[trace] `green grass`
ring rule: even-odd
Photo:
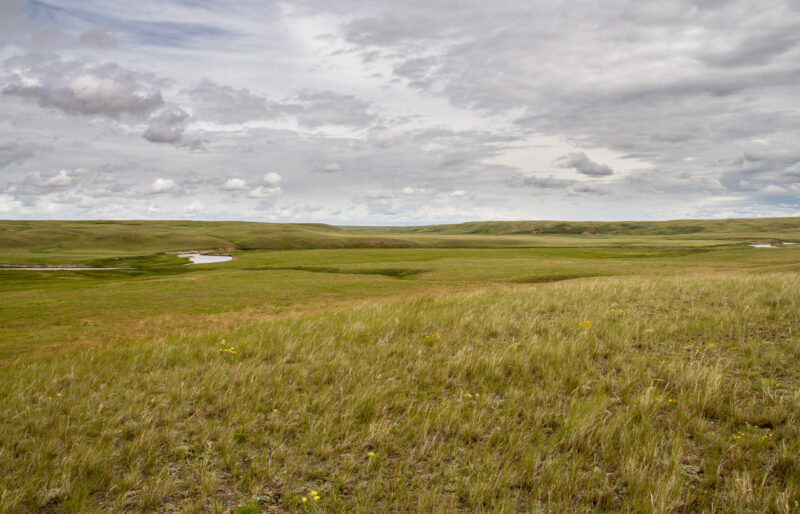
[[[506,247],[505,236],[478,235],[483,244],[453,244],[463,236],[442,234],[406,247],[246,250],[236,241],[244,224],[190,224],[180,242],[151,240],[138,249],[112,237],[120,225],[89,222],[18,222],[39,234],[24,247],[0,250],[0,263],[71,263],[133,266],[129,271],[0,271],[0,512],[186,511],[191,512],[601,511],[655,512],[798,512],[800,496],[800,248],[755,249],[736,239],[753,235],[725,230],[677,242],[674,236],[521,236]],[[187,266],[171,252],[186,240],[199,241],[202,230],[237,257],[229,263]],[[333,237],[358,238],[359,229],[307,225],[263,228],[274,231],[328,231]],[[54,247],[52,232],[75,231],[97,235],[98,226],[107,232],[102,247],[93,235]],[[179,222],[139,223],[136,230],[152,234],[180,230]]]

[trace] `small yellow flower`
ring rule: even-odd
[[[652,329],[647,329],[646,328],[645,333],[652,333],[655,331]]]
[[[579,323],[579,326],[584,327],[590,327],[592,324],[592,322],[588,320],[584,320]]]
[[[307,498],[306,497],[302,497],[301,501],[304,503],[308,502],[307,501]]]
[[[369,457],[374,457],[375,453],[374,455],[374,452],[371,451],[368,453]]]
[[[318,496],[314,496],[314,500],[317,501],[319,501],[320,497]]]
[[[56,395],[57,397],[61,397],[63,395],[61,393],[57,393]]]
[[[155,402],[155,398],[151,398],[151,403],[154,403]]]

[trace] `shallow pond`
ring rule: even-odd
[[[210,255],[195,253],[178,254],[178,256],[182,258],[187,258],[191,260],[190,264],[205,264],[212,263],[225,262],[233,260],[233,256],[225,255]]]

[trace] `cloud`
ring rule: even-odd
[[[615,172],[608,166],[603,164],[599,164],[591,160],[582,152],[566,154],[556,160],[556,164],[560,167],[568,169],[573,169],[581,174],[594,177],[610,176]]]
[[[393,70],[394,75],[408,80],[410,86],[423,89],[432,86],[432,77],[435,72],[438,62],[436,58],[432,57],[419,57],[407,59],[396,66]]]
[[[551,175],[547,177],[540,177],[533,173],[528,173],[514,176],[509,180],[508,184],[513,187],[531,187],[537,189],[547,189],[552,190],[565,189],[577,182],[574,180],[560,179]]]
[[[265,184],[270,186],[274,186],[278,184],[282,181],[282,177],[279,173],[272,172],[264,174],[262,179]]]
[[[29,203],[37,197],[67,192],[78,186],[88,173],[86,169],[77,168],[73,169],[62,169],[51,172],[34,171],[25,173],[20,179],[0,181],[0,188],[17,199]]]
[[[75,181],[75,176],[68,171],[63,169],[58,171],[55,175],[51,176],[40,181],[40,185],[47,187],[64,188],[72,186]]]
[[[159,143],[179,143],[182,139],[184,129],[189,116],[186,112],[179,108],[175,107],[164,110],[150,119],[147,128],[142,137],[149,141]]]
[[[172,179],[158,178],[152,182],[150,189],[151,193],[156,194],[160,194],[164,193],[173,192],[177,190],[177,185]]]
[[[326,173],[336,173],[342,171],[343,169],[341,165],[335,162],[333,162],[325,165],[320,169],[318,171]]]
[[[546,192],[552,195],[558,193],[569,196],[590,195],[606,195],[611,194],[613,190],[607,186],[594,184],[584,181],[573,179],[564,179],[555,177],[552,175],[543,178],[535,173],[523,173],[511,177],[505,182],[509,187],[516,188],[530,188],[534,194],[543,194]]]
[[[428,195],[434,192],[434,190],[429,188],[421,188],[406,186],[399,190],[400,194],[407,196],[421,196]]]
[[[265,198],[273,196],[282,192],[281,188],[277,186],[269,187],[271,186],[258,186],[249,193],[250,198]]]
[[[159,108],[164,103],[160,91],[148,89],[138,82],[134,75],[115,66],[91,69],[72,77],[57,78],[45,77],[45,83],[41,85],[12,85],[5,88],[4,93],[38,100],[40,105],[59,109],[69,114],[82,115],[105,115],[113,118],[124,114],[145,115]]]
[[[223,190],[232,191],[243,190],[247,188],[247,184],[245,180],[238,178],[231,178],[225,182],[225,183],[222,187]]]

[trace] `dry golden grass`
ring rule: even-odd
[[[325,312],[243,323],[235,328],[86,351],[4,367],[0,391],[0,509],[7,512],[178,511],[288,511],[379,512],[524,511],[796,512],[800,498],[800,280],[795,272],[774,273],[580,279],[549,284],[344,306]]]

